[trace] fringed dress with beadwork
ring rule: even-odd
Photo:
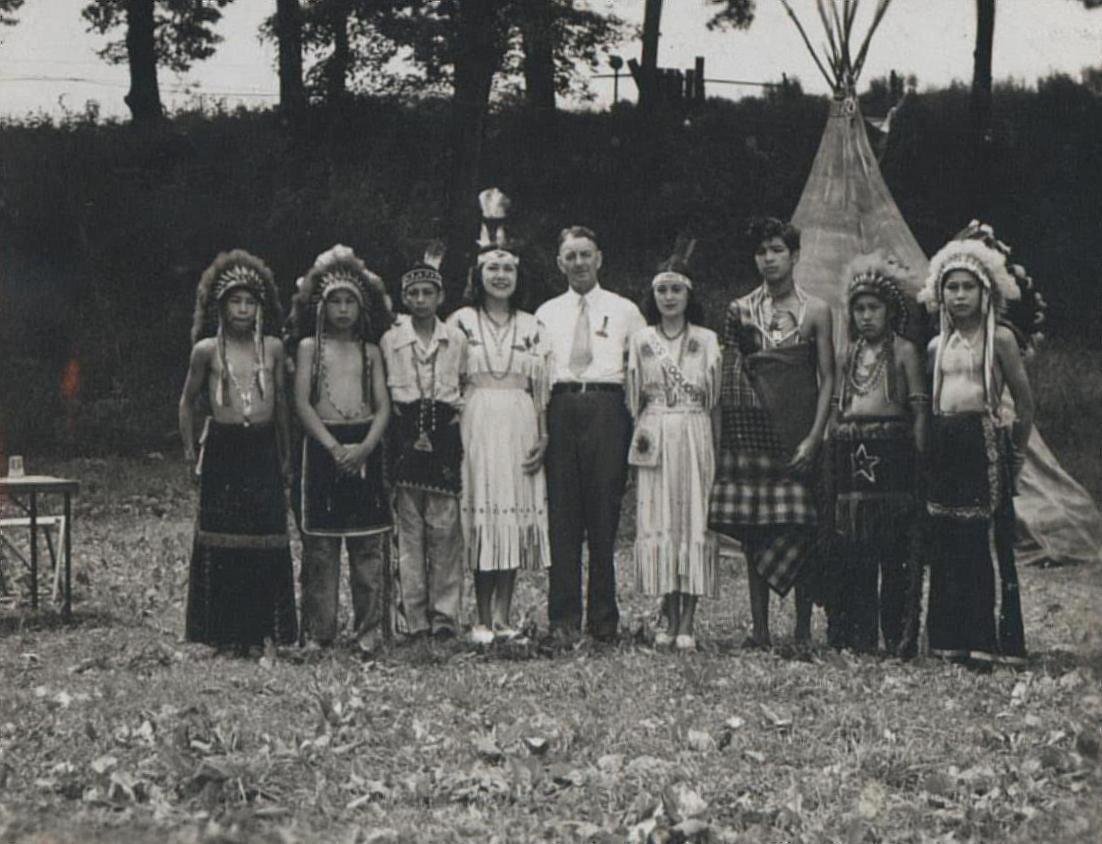
[[[530,475],[521,468],[525,455],[536,445],[539,437],[537,413],[545,407],[550,393],[545,350],[537,320],[529,313],[518,311],[505,323],[495,322],[484,311],[466,307],[453,314],[448,321],[467,336],[466,381],[460,427],[464,449],[460,509],[466,557],[472,571],[497,571],[517,569],[542,570],[550,565],[545,476],[542,468]]]
[[[640,431],[652,433],[658,457],[655,466],[637,466],[637,522],[634,555],[638,587],[647,595],[661,595],[674,592],[711,597],[718,597],[718,547],[716,538],[708,529],[708,501],[714,480],[715,458],[710,414],[718,399],[720,376],[720,350],[716,333],[692,324],[680,337],[670,342],[652,325],[635,333],[630,341],[626,385],[628,405]]]

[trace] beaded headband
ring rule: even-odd
[[[220,301],[229,291],[238,288],[245,288],[263,303],[266,298],[265,284],[264,280],[256,270],[243,264],[234,264],[219,275],[213,290],[213,296],[216,301]]]
[[[318,286],[318,294],[319,300],[324,301],[334,292],[338,290],[346,290],[353,294],[362,308],[364,304],[365,294],[362,281],[350,272],[339,270],[324,273]]]
[[[693,286],[692,280],[688,276],[678,272],[670,271],[663,271],[655,275],[652,281],[652,289],[661,283],[678,283],[682,284],[691,290]]]
[[[482,252],[477,256],[477,264],[480,266],[492,260],[502,260],[506,258],[512,259],[515,264],[519,264],[520,260],[519,256],[507,249],[498,247]]]
[[[443,288],[443,279],[439,270],[431,266],[425,265],[418,265],[406,272],[401,278],[401,288],[403,293],[411,286],[418,283],[428,283],[433,285],[442,290]]]

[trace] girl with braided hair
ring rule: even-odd
[[[186,639],[218,646],[257,647],[266,640],[290,644],[297,636],[292,565],[287,528],[282,469],[287,466],[287,411],[283,399],[284,366],[282,345],[278,337],[282,314],[272,273],[261,260],[240,249],[221,254],[203,274],[198,285],[190,363],[179,406],[179,427],[187,460],[195,462],[194,409],[201,392],[207,389],[211,411],[199,440],[202,446],[197,465],[200,487],[199,510],[191,560],[186,625]]]
[[[353,638],[358,647],[369,654],[377,647],[385,612],[386,557],[392,523],[385,489],[381,441],[391,413],[378,341],[390,324],[391,316],[383,284],[348,247],[338,245],[319,256],[295,296],[292,338],[297,343],[294,390],[296,411],[305,433],[301,467],[295,479],[293,500],[304,545],[301,571],[303,639],[317,646],[329,646],[336,640],[341,542],[347,546],[353,610]]]

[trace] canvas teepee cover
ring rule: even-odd
[[[858,0],[816,0],[827,38],[825,61],[821,61],[788,1],[782,0],[818,67],[834,91],[827,124],[808,179],[791,221],[802,231],[800,257],[794,276],[802,288],[825,301],[833,308],[835,347],[841,352],[847,344],[844,267],[858,254],[879,250],[890,252],[913,270],[916,288],[906,291],[913,300],[929,266],[925,255],[907,226],[886,185],[870,145],[856,96],[856,84],[872,37],[891,1],[877,0],[872,23],[858,52],[850,50]],[[1102,559],[1102,516],[1087,492],[1065,472],[1035,429],[1030,441],[1015,503],[1018,519],[1019,557],[1022,561],[1087,562]]]

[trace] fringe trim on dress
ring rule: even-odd
[[[635,541],[635,563],[638,587],[643,593],[656,596],[676,592],[711,598],[719,596],[718,557],[718,544],[714,536],[710,535],[702,542],[678,542],[658,534],[643,537]]]
[[[482,525],[473,527],[466,537],[466,555],[468,564],[472,571],[507,571],[519,569],[527,571],[542,571],[550,567],[550,549],[548,533],[539,524],[521,525],[498,524],[494,525]]]

